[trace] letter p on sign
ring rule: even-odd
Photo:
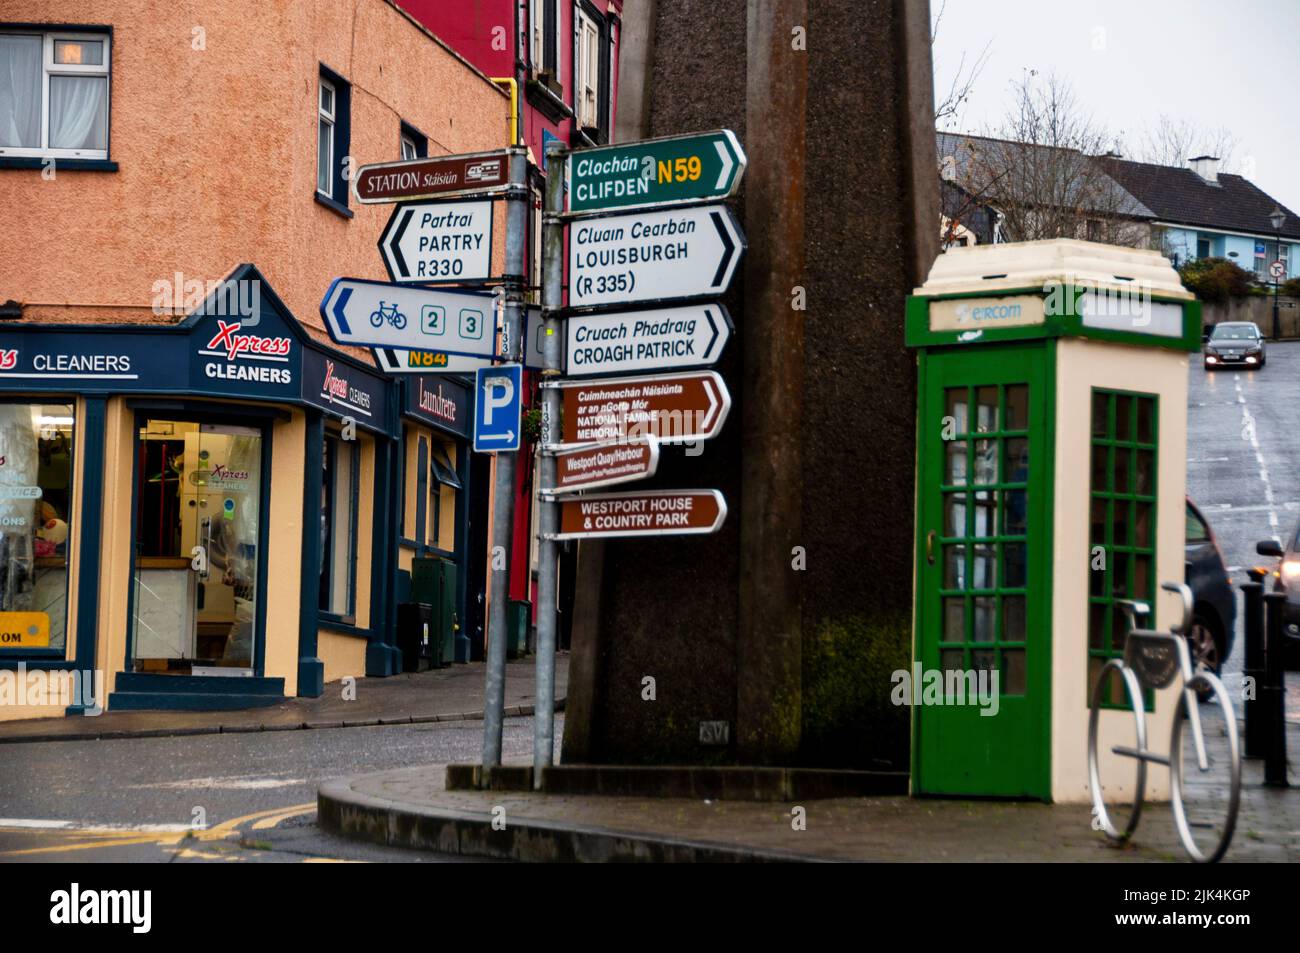
[[[473,450],[480,452],[518,451],[521,438],[522,366],[518,364],[506,364],[495,367],[480,368],[476,373],[476,400]]]

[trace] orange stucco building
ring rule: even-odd
[[[439,557],[448,617],[463,623],[468,576],[486,571],[471,554],[467,529],[470,488],[488,483],[466,452],[470,391],[454,377],[385,378],[361,349],[339,349],[324,332],[317,308],[332,278],[386,278],[376,244],[392,206],[358,204],[348,185],[356,166],[408,157],[500,149],[510,144],[511,98],[395,5],[382,0],[271,4],[247,0],[190,8],[141,0],[0,0],[0,189],[5,222],[0,253],[0,673],[75,673],[92,687],[73,696],[5,698],[0,678],[0,720],[109,708],[215,708],[267,704],[287,695],[319,695],[326,680],[399,671],[397,604],[405,600],[415,557]],[[463,634],[451,651],[466,655]]]

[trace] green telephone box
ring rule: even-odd
[[[1124,631],[1116,600],[1143,597],[1157,606],[1157,625],[1175,622],[1177,606],[1156,600],[1160,580],[1182,580],[1188,353],[1200,349],[1200,307],[1160,253],[1070,240],[956,248],[939,256],[925,284],[907,301],[906,343],[918,351],[918,400],[915,591],[912,686],[912,792],[922,794],[1022,797],[1079,802],[1088,800],[1086,752],[1089,697],[1095,675],[1107,659],[1121,654]],[[1151,732],[1168,731],[1173,698],[1156,698]],[[1123,735],[1122,712],[1103,712],[1101,731]]]

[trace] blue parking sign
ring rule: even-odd
[[[476,452],[518,451],[521,445],[522,369],[521,364],[504,364],[499,366],[479,368],[476,373],[475,421],[473,436],[473,447]]]

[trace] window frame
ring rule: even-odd
[[[327,429],[324,436],[325,471],[329,478],[328,485],[321,490],[328,493],[325,509],[330,513],[329,533],[321,552],[321,584],[317,604],[319,616],[325,620],[355,625],[358,566],[359,482],[360,461],[359,442],[355,440],[344,440],[339,432]],[[335,552],[336,530],[340,526],[338,504],[338,463],[340,451],[346,449],[350,456],[350,483],[347,503],[348,561],[348,595],[346,609],[342,614],[329,607],[334,605]]]
[[[112,82],[112,58],[113,34],[111,28],[87,26],[15,24],[0,23],[0,34],[40,37],[42,41],[41,58],[41,91],[39,144],[35,147],[0,146],[0,159],[65,159],[95,162],[107,162],[111,154]],[[103,76],[105,81],[105,149],[75,149],[57,148],[49,146],[50,108],[50,79],[59,76]],[[104,43],[104,64],[58,64],[54,62],[55,41],[93,41]]]
[[[333,180],[334,152],[337,140],[337,117],[338,99],[337,86],[322,74],[318,79],[317,96],[317,156],[316,187],[317,193],[333,198]],[[320,160],[322,123],[327,123],[329,132],[327,138],[329,153],[323,169]],[[330,94],[331,108],[328,112],[322,104],[323,94],[327,88]],[[332,189],[328,192],[321,188],[322,173]]]
[[[312,189],[316,201],[346,218],[351,218],[354,213],[348,208],[350,184],[343,174],[342,165],[349,158],[351,85],[349,81],[324,63],[319,63],[316,100],[316,174]],[[320,189],[320,122],[327,118],[332,124],[331,147],[329,176],[330,192]],[[321,90],[328,86],[332,91],[332,116],[321,106]]]
[[[555,88],[563,90],[562,59],[560,52],[560,11],[559,0],[529,0],[530,32],[529,63],[533,76],[538,77],[545,72],[551,72]]]
[[[75,553],[79,544],[79,532],[80,514],[73,511],[78,506],[77,461],[79,430],[82,422],[78,416],[76,396],[71,395],[49,394],[6,397],[0,398],[0,405],[40,406],[60,405],[70,407],[73,421],[71,438],[69,442],[68,533],[64,551],[64,630],[62,647],[0,647],[0,669],[5,661],[14,664],[26,660],[45,662],[66,660],[76,635],[71,624],[72,566]]]
[[[1114,629],[1117,619],[1116,601],[1122,598],[1142,600],[1154,607],[1158,586],[1157,552],[1159,493],[1160,417],[1161,395],[1109,387],[1091,387],[1089,394],[1089,475],[1087,616],[1085,622],[1087,663],[1085,667],[1086,701],[1090,702],[1094,688],[1094,659],[1098,670],[1110,659],[1123,659],[1123,642],[1116,643]],[[1140,451],[1150,452],[1151,464],[1148,492],[1138,493],[1136,455]],[[1114,502],[1129,504],[1125,523],[1126,543],[1114,543]],[[1135,539],[1138,503],[1150,507],[1146,543],[1140,546]],[[1147,593],[1135,593],[1128,579],[1137,580],[1136,556],[1148,559]],[[1103,708],[1124,708],[1127,703],[1121,683],[1111,678],[1111,699],[1103,698]],[[1128,437],[1119,436],[1118,417],[1121,397],[1132,401]],[[1112,582],[1117,553],[1125,557],[1124,595],[1116,595]],[[1100,489],[1095,484],[1095,457],[1098,446],[1106,448],[1105,487]],[[1141,401],[1150,401],[1151,423],[1150,440],[1142,440],[1139,426]],[[1101,541],[1094,538],[1092,508],[1100,500],[1106,505]],[[1098,435],[1095,417],[1098,396],[1107,397],[1107,418],[1104,435]],[[1118,451],[1128,452],[1127,490],[1117,488]],[[1102,606],[1101,647],[1093,646],[1093,606]],[[1104,549],[1105,569],[1093,570],[1093,549],[1100,545]],[[1101,594],[1094,592],[1094,573],[1104,572]],[[1154,693],[1144,692],[1144,705],[1149,712],[1154,708]]]
[[[428,154],[428,137],[413,125],[405,121],[401,121],[399,128],[399,148],[403,160],[410,158],[426,158]],[[404,156],[404,148],[407,142],[411,144],[413,152],[411,157]]]

